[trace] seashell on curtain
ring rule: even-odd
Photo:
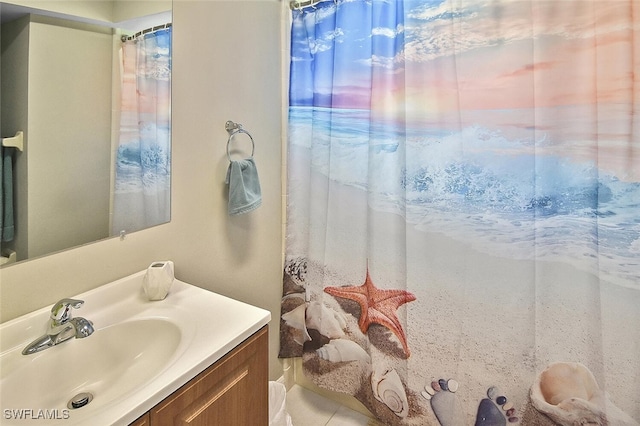
[[[409,412],[409,405],[405,389],[396,370],[392,369],[382,371],[374,369],[371,378],[371,382],[373,393],[375,398],[389,407],[398,417],[405,418]]]

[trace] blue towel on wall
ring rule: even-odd
[[[8,148],[0,146],[0,241],[7,242],[13,240],[14,236],[14,217],[13,194],[13,166],[12,162],[13,148]]]
[[[253,157],[243,160],[231,161],[229,165],[226,178],[226,182],[229,186],[229,196],[228,211],[229,215],[237,215],[247,213],[259,207],[262,201],[260,185],[256,166]]]

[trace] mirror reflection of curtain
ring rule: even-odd
[[[639,424],[640,260],[640,1],[539,0],[496,1],[399,0],[337,0],[292,12],[286,251],[283,288],[280,357],[301,357],[304,375],[319,386],[354,396],[386,425],[507,425]]]
[[[169,221],[170,217],[170,171],[171,99],[170,95],[171,79],[171,27],[146,34],[142,37],[124,42],[121,51],[121,112],[119,138],[116,162],[112,228],[112,236],[122,231],[131,232]]]

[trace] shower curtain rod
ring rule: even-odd
[[[164,24],[145,29],[135,33],[135,34],[130,36],[124,35],[121,36],[121,41],[124,42],[135,39],[142,35],[158,30],[168,28],[172,26],[172,23],[168,23]]]
[[[316,6],[314,5],[327,1],[331,1],[329,0],[290,0],[289,5],[291,10],[298,9],[298,10],[311,6],[311,7]],[[335,4],[336,2],[337,4],[337,0],[333,0]]]

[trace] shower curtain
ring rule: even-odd
[[[119,140],[116,162],[112,225],[112,235],[116,235],[122,231],[131,232],[169,221],[170,217],[170,173],[171,153],[170,149],[171,121],[171,28],[156,31],[123,43],[121,53],[121,102]]]
[[[392,425],[616,424],[637,426],[640,419],[640,45],[640,1],[531,1],[338,0],[292,11],[287,178],[287,222],[280,339],[280,357],[301,357],[304,375],[323,388],[354,396],[381,422]]]

